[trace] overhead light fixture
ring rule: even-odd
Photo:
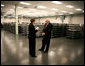
[[[75,6],[69,5],[65,6],[68,8],[73,8]]]
[[[2,15],[1,18],[3,17]]]
[[[1,4],[2,7],[5,5]]]
[[[84,11],[85,10],[81,11],[84,12]]]
[[[69,12],[69,14],[75,14],[73,12]]]
[[[62,11],[63,13],[67,13],[67,11]]]
[[[76,9],[77,11],[81,11],[83,9]]]
[[[52,3],[57,4],[62,4],[62,2],[56,1],[52,1]]]
[[[84,12],[84,9],[81,11]]]
[[[32,5],[30,3],[22,2],[20,2],[20,4],[28,5]]]
[[[38,6],[37,8],[43,9],[47,8],[44,6]]]
[[[59,13],[58,15],[65,15],[63,13]]]
[[[7,16],[7,14],[4,14],[4,16]]]
[[[57,11],[59,9],[53,8],[50,10]]]
[[[21,7],[16,7],[19,8],[23,8]]]

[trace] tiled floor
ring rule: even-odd
[[[84,63],[84,39],[77,39],[73,40],[71,39],[67,39],[64,37],[56,38],[52,38],[51,40],[50,49],[48,53],[44,53],[37,50],[41,47],[42,39],[43,38],[36,38],[36,53],[37,57],[35,58],[29,56],[29,44],[28,44],[29,42],[27,37],[25,36],[17,36],[9,32],[2,30],[1,33],[1,64],[4,65],[83,65]]]

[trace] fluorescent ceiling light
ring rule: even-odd
[[[23,8],[21,7],[16,7],[19,8]]]
[[[84,11],[85,10],[81,11],[84,12]]]
[[[37,8],[43,9],[47,8],[44,6],[38,6]]]
[[[61,15],[65,15],[62,13],[58,14]]]
[[[22,2],[20,2],[20,4],[28,5],[32,5],[30,3]]]
[[[4,14],[4,16],[7,16],[7,14]]]
[[[67,11],[62,11],[63,13],[67,13]]]
[[[73,8],[73,6],[72,5],[68,5],[65,7],[69,8]]]
[[[77,11],[81,11],[83,9],[76,9]]]
[[[1,6],[4,6],[2,3]]]
[[[56,1],[52,1],[52,3],[57,4],[62,4],[62,2]]]
[[[50,9],[54,11],[58,10],[59,9],[54,8]]]
[[[69,12],[69,14],[75,14],[73,12]]]

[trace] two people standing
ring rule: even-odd
[[[48,52],[50,44],[51,34],[52,26],[53,28],[52,24],[51,24],[49,19],[45,19],[47,20],[45,22],[47,23],[45,23],[42,35],[43,37],[42,42],[42,46],[39,50],[39,51],[43,51],[46,53],[47,52]],[[36,46],[36,33],[39,29],[39,28],[38,26],[35,30],[34,23],[35,25],[35,19],[31,19],[30,22],[31,22],[29,26],[29,53],[32,57],[36,57],[36,50],[35,52]],[[45,48],[46,45],[46,50],[44,51]]]

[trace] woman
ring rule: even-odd
[[[36,57],[36,51],[35,53],[36,46],[36,42],[35,37],[36,39],[36,33],[39,29],[40,28],[36,28],[36,31],[34,26],[35,22],[35,19],[31,19],[30,21],[31,23],[29,25],[29,52],[32,57]]]

